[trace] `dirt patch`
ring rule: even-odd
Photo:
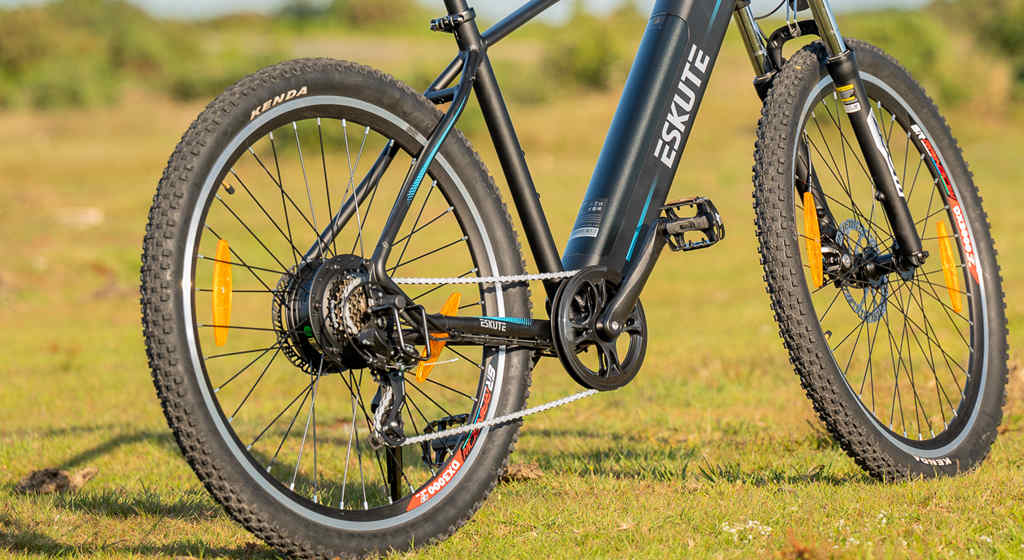
[[[513,464],[508,467],[505,473],[501,478],[502,482],[516,482],[540,479],[544,476],[544,473],[536,463],[530,463],[528,464]]]
[[[22,494],[42,494],[61,493],[69,491],[77,491],[98,474],[98,470],[94,467],[88,467],[72,473],[68,471],[50,468],[34,471],[20,481],[15,487],[15,491]]]

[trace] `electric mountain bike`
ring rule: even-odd
[[[452,534],[479,508],[505,467],[523,416],[628,384],[641,371],[648,328],[639,296],[666,244],[673,251],[703,250],[722,240],[726,229],[711,199],[666,200],[731,19],[735,20],[755,70],[754,87],[764,104],[755,147],[754,185],[757,234],[771,304],[792,362],[818,414],[844,450],[871,475],[885,480],[958,474],[976,467],[990,450],[1003,412],[1007,350],[1003,295],[995,251],[977,188],[946,123],[924,91],[895,60],[871,45],[843,37],[826,0],[787,0],[787,24],[766,37],[746,0],[657,0],[566,248],[558,253],[488,55],[489,49],[558,0],[532,0],[483,33],[467,0],[444,0],[447,14],[431,22],[432,30],[453,34],[460,52],[423,94],[372,68],[337,60],[302,59],[271,66],[241,80],[211,103],[184,134],[159,182],[144,241],[141,294],[148,358],[168,422],[190,466],[232,517],[283,553],[305,558],[361,555],[431,543]],[[455,125],[475,92],[538,272],[528,274],[509,215],[484,165]],[[556,357],[585,392],[526,409],[532,366],[545,356]],[[783,45],[805,34],[821,38],[784,59]],[[546,309],[531,310],[530,282],[545,290]],[[789,15],[808,8],[813,16],[803,22]]]

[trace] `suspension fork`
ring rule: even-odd
[[[893,248],[898,267],[907,269],[922,266],[929,254],[923,250],[922,243],[909,210],[902,185],[899,179],[885,140],[882,135],[861,77],[855,55],[847,46],[840,32],[827,0],[807,0],[829,56],[826,65],[866,161],[874,185],[876,198],[881,202],[894,233],[897,246]]]
[[[749,56],[756,75],[754,82],[755,89],[762,102],[766,99],[772,83],[780,68],[781,64],[768,48],[768,41],[756,20],[749,2],[739,1],[734,12],[734,19]],[[834,218],[816,172],[811,163],[810,152],[806,142],[802,138],[797,146],[795,157],[795,186],[801,200],[807,192],[811,192],[815,202],[817,213],[824,240],[832,241],[838,229]]]

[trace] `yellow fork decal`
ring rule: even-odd
[[[806,245],[806,251],[808,264],[814,284],[814,288],[820,288],[824,283],[820,230],[816,207],[812,193],[808,190],[803,197],[804,225]]]
[[[222,346],[226,344],[229,330],[232,302],[232,276],[231,257],[229,243],[222,239],[218,241],[213,271],[212,304],[215,345]]]
[[[958,313],[962,312],[963,307],[959,277],[956,269],[952,238],[944,220],[937,222],[937,228],[943,271],[948,292],[952,305],[953,310]]]
[[[429,355],[431,357],[419,363],[415,371],[416,380],[420,383],[425,382],[439,358],[441,353],[446,345],[447,333],[431,333],[433,339],[428,342],[429,346],[429,354],[426,347],[422,352],[422,357],[425,358]],[[457,292],[451,294],[443,306],[440,313],[446,316],[452,316],[457,314],[461,299],[461,294]]]

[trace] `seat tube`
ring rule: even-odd
[[[923,249],[921,240],[908,207],[903,187],[899,178],[886,142],[882,135],[861,77],[855,55],[846,45],[827,0],[807,0],[810,7],[829,56],[825,64],[834,83],[836,92],[848,117],[866,161],[875,188],[875,196],[882,204],[898,245],[895,251],[899,266],[906,268],[919,267],[924,263],[928,255]]]

